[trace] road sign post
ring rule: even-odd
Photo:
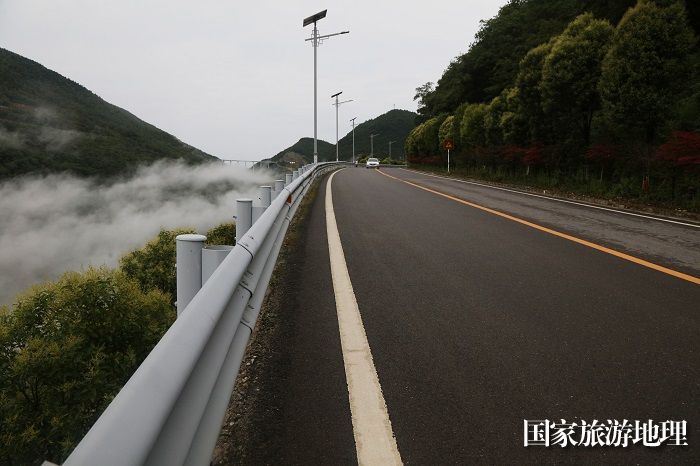
[[[447,150],[447,172],[449,175],[450,171],[450,150],[454,148],[454,144],[452,140],[448,139],[444,141],[443,145],[446,150]]]

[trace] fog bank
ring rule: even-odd
[[[273,174],[214,163],[198,166],[161,162],[139,170],[134,177],[107,185],[66,175],[52,175],[44,177],[25,177],[0,183],[0,304],[11,304],[16,294],[36,283],[57,278],[67,270],[79,270],[89,265],[115,266],[123,254],[142,245],[158,233],[160,228],[191,227],[202,233],[212,226],[231,220],[235,209],[235,199],[242,197],[252,197],[260,184],[269,184],[273,179]]]

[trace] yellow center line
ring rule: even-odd
[[[664,267],[660,265],[630,255],[577,237],[551,229],[546,227],[511,215],[438,191],[426,187],[385,173],[381,170],[377,170],[382,175],[437,195],[457,202],[507,219],[521,224],[597,250],[617,257],[658,271],[695,284],[700,284],[700,278]]]

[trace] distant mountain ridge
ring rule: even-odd
[[[138,165],[162,159],[179,159],[189,163],[197,163],[215,158],[179,140],[175,137],[141,120],[127,111],[105,101],[84,87],[36,62],[4,49],[0,48],[0,179],[31,173],[42,174],[65,171],[84,176],[109,177],[134,171]]]
[[[370,134],[378,134],[374,138],[374,155],[383,159],[389,155],[389,141],[393,141],[391,149],[392,158],[399,159],[404,159],[404,145],[406,137],[415,125],[416,113],[410,111],[394,109],[375,118],[356,125],[355,130],[355,151],[357,159],[370,154]],[[291,146],[281,151],[269,159],[283,165],[292,167],[297,164],[309,163],[313,161],[313,138],[304,137]],[[335,144],[319,139],[318,144],[319,161],[334,161],[336,157]],[[338,147],[340,160],[352,160],[352,130],[339,140]]]
[[[276,162],[287,163],[302,160],[306,163],[313,161],[313,138],[305,137],[300,139],[293,145],[281,151],[269,159]],[[326,161],[335,160],[335,145],[320,139],[318,139],[317,143],[319,159],[321,162]]]
[[[393,109],[379,116],[356,125],[355,130],[355,150],[356,156],[369,156],[371,149],[370,134],[378,134],[373,138],[374,156],[381,158],[389,157],[389,142],[394,141],[391,146],[391,156],[395,159],[403,159],[405,140],[408,135],[415,125],[417,114],[407,110]],[[339,152],[341,160],[350,160],[352,156],[352,130],[339,141]]]

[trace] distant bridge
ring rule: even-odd
[[[258,161],[254,160],[247,160],[225,159],[221,159],[222,165],[235,165],[239,166],[242,165],[246,168],[248,168],[248,164],[251,164],[251,168],[255,167],[258,163],[260,167],[269,168],[272,166],[276,166],[277,164],[276,162],[268,160],[262,160]]]

